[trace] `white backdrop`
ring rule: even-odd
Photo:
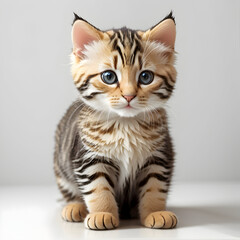
[[[197,1],[188,0],[164,1],[149,0],[145,1],[133,0],[112,1],[108,0],[76,1],[60,1],[46,0],[36,1],[26,0],[16,1],[1,0],[0,15],[0,149],[0,184],[49,184],[54,182],[53,165],[54,132],[57,123],[67,108],[75,98],[77,94],[70,74],[69,55],[71,51],[71,25],[73,18],[73,11],[100,28],[105,29],[121,27],[125,25],[132,28],[141,29],[146,29],[155,24],[173,10],[176,19],[177,31],[176,50],[178,54],[177,58],[178,80],[174,96],[169,103],[171,130],[174,140],[176,153],[176,164],[174,181],[181,181],[240,180],[240,106],[240,79],[239,75],[240,61],[240,1],[219,0]]]

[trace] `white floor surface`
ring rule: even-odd
[[[60,214],[63,203],[56,200],[61,197],[56,186],[26,186],[18,187],[0,186],[0,240],[57,240],[108,239],[164,239],[240,239],[240,183],[180,183],[172,185],[168,203],[168,209],[176,213],[180,222],[175,230],[161,230],[147,229],[141,226],[138,220],[128,220],[122,221],[120,226],[117,230],[103,231],[94,231],[85,229],[82,223],[69,223],[62,220]]]

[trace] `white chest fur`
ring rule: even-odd
[[[124,180],[130,176],[134,178],[137,170],[143,165],[145,160],[150,156],[151,156],[157,144],[156,143],[160,140],[162,136],[156,132],[156,128],[154,134],[150,129],[142,127],[140,122],[136,119],[132,118],[120,118],[101,122],[97,124],[93,122],[92,123],[88,121],[87,124],[81,123],[84,135],[81,137],[85,140],[95,146],[97,146],[93,152],[91,148],[91,154],[103,156],[110,158],[116,161],[119,166],[121,170],[121,179]]]

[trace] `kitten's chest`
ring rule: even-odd
[[[142,166],[146,158],[148,158],[156,148],[162,136],[158,130],[159,126],[155,126],[154,129],[137,120],[133,119],[122,119],[118,120],[113,120],[105,122],[100,123],[96,123],[92,122],[82,123],[82,139],[86,146],[91,151],[99,155],[107,157],[115,160],[123,171],[125,176],[134,175],[137,170]]]

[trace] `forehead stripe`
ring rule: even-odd
[[[125,63],[123,55],[121,50],[119,46],[117,46],[116,49],[118,52],[122,60],[123,65],[125,65]]]
[[[113,59],[114,67],[116,69],[117,69],[118,57],[115,55]]]

